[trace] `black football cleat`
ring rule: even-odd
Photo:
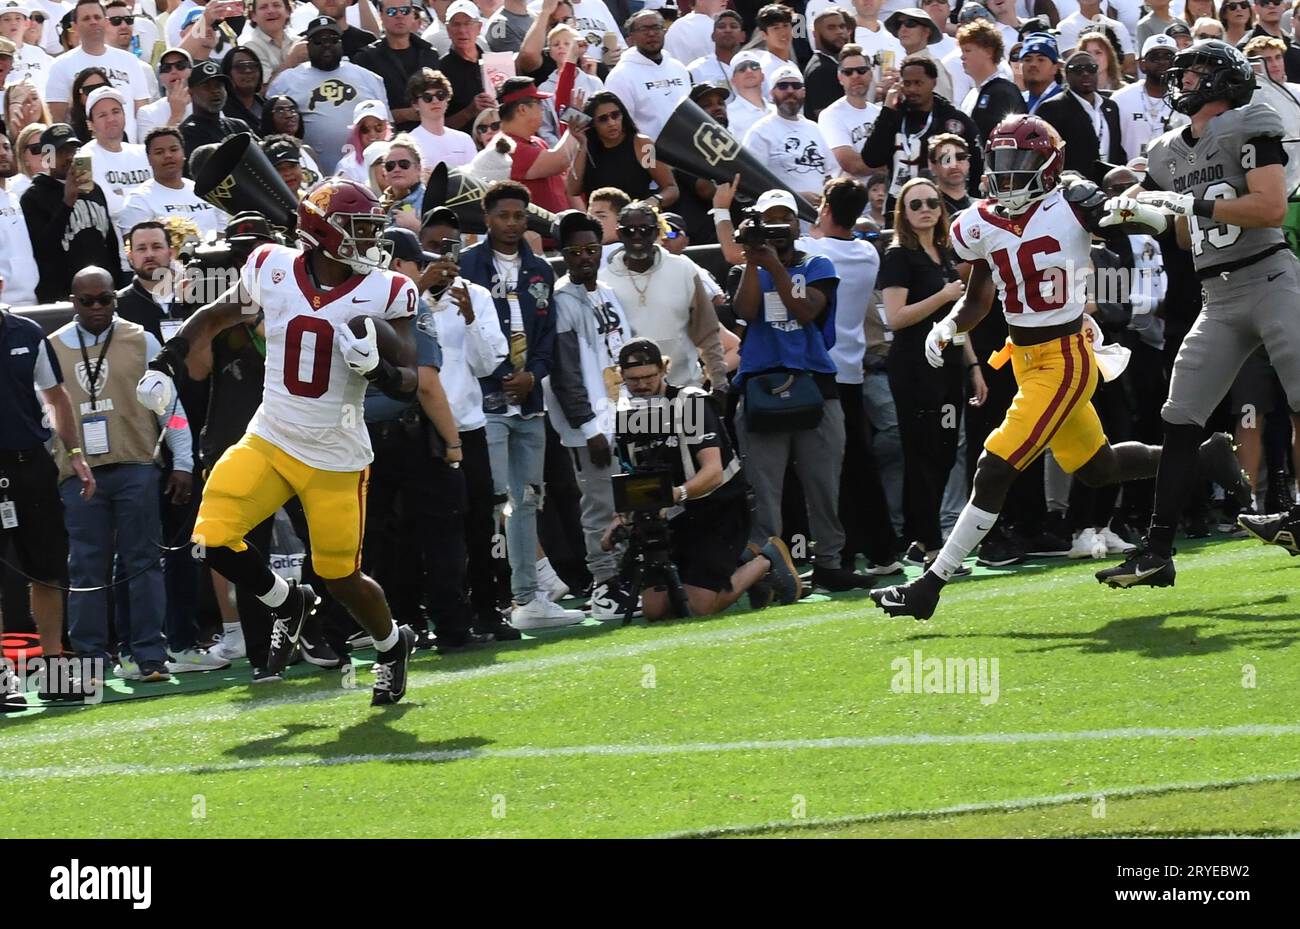
[[[1099,582],[1118,589],[1125,589],[1138,586],[1163,587],[1170,587],[1175,585],[1176,571],[1172,557],[1165,557],[1150,551],[1140,549],[1132,553],[1122,564],[1096,572],[1095,576]]]
[[[288,665],[292,651],[299,642],[307,616],[314,614],[320,602],[312,587],[295,581],[291,581],[289,594],[284,604],[272,610],[274,617],[269,651],[265,670],[272,675],[281,675]]]
[[[375,681],[372,691],[371,706],[379,706],[397,704],[406,692],[408,664],[415,645],[416,633],[408,626],[402,626],[398,628],[399,640],[391,650],[379,654],[373,666]]]
[[[1198,449],[1198,465],[1202,475],[1222,487],[1226,495],[1236,501],[1239,507],[1248,507],[1252,503],[1253,495],[1249,482],[1239,463],[1233,438],[1228,433],[1218,432],[1210,436]]]
[[[1264,543],[1281,547],[1292,556],[1300,555],[1300,511],[1293,510],[1287,513],[1266,515],[1243,514],[1238,517],[1238,525],[1249,534]]]
[[[910,616],[920,620],[927,620],[932,617],[938,605],[941,585],[926,581],[930,574],[926,574],[907,584],[871,590],[868,595],[876,605],[892,617]]]

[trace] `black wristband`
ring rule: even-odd
[[[1215,200],[1211,199],[1197,198],[1193,200],[1193,206],[1192,211],[1195,216],[1207,219],[1212,219]]]
[[[163,346],[161,350],[147,365],[149,369],[159,371],[166,374],[174,380],[177,378],[178,373],[184,370],[184,364],[190,348],[188,340],[178,335],[168,340]]]
[[[381,357],[375,367],[365,375],[367,381],[379,388],[386,395],[399,399],[407,399],[412,393],[402,391],[402,377],[399,369]]]

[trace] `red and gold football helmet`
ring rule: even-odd
[[[322,249],[327,256],[345,264],[359,274],[366,274],[373,270],[387,268],[391,260],[392,246],[382,235],[387,223],[387,216],[375,194],[363,185],[344,178],[327,178],[310,190],[299,203],[297,233],[305,247]]]
[[[1064,143],[1055,129],[1044,120],[1035,116],[1020,114],[1006,118],[990,134],[985,147],[985,172],[989,196],[1012,215],[1022,212],[1056,188],[1064,165]]]

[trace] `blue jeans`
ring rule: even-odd
[[[544,416],[524,417],[488,413],[486,417],[486,433],[494,490],[499,501],[510,500],[511,514],[507,520],[506,538],[511,570],[511,587],[515,603],[522,605],[531,601],[536,592],[537,524],[537,513],[542,505],[546,440]]]
[[[883,367],[867,371],[863,383],[864,409],[874,431],[872,449],[876,457],[881,479],[895,532],[901,534],[903,517],[902,501],[903,487],[903,463],[901,439],[896,408],[886,372]]]
[[[69,537],[69,576],[71,588],[101,587],[109,580],[115,553],[123,576],[128,578],[130,616],[118,616],[120,640],[129,644],[131,656],[138,662],[167,660],[163,628],[166,600],[160,557],[159,471],[153,464],[121,464],[95,468],[96,492],[88,502],[80,497],[80,482],[74,478],[63,481],[60,487]],[[82,657],[108,659],[107,591],[70,593],[68,603],[68,630],[73,650]]]

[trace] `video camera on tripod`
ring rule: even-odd
[[[657,469],[612,476],[615,512],[630,514],[630,521],[613,532],[612,538],[617,543],[627,542],[627,546],[622,562],[621,573],[629,582],[631,592],[623,621],[624,626],[629,623],[642,589],[647,586],[666,586],[673,614],[678,619],[692,616],[678,568],[671,558],[671,530],[663,511],[674,506],[672,475],[670,471]]]

